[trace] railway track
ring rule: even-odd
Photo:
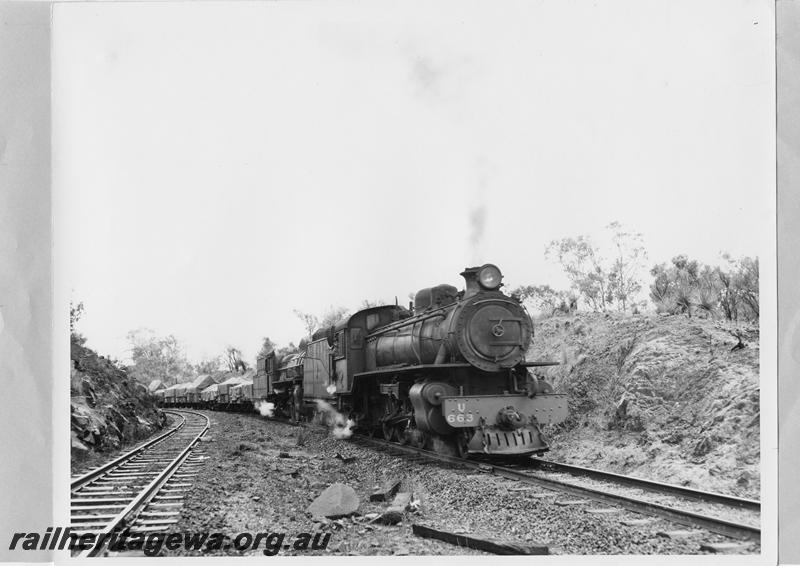
[[[741,508],[760,512],[760,501],[701,490],[630,476],[584,467],[560,463],[534,456],[531,460],[543,468],[576,476],[581,476],[614,483],[627,485],[654,492],[678,496],[683,498]]]
[[[589,500],[609,505],[696,529],[701,529],[740,541],[760,542],[760,528],[749,522],[738,522],[656,502],[649,499],[616,493],[607,489],[579,485],[541,476],[536,473],[538,459],[531,459],[529,463],[504,464],[486,463],[433,453],[427,450],[369,437],[358,435],[352,438],[357,442],[369,445],[388,452],[410,456],[416,461],[424,460],[448,463],[458,467],[477,470],[578,498],[574,503]],[[760,510],[759,502],[736,498],[640,479],[571,466],[571,472],[576,475],[589,475],[607,482],[633,484],[638,488],[662,494],[667,493],[674,496],[706,501],[713,499],[714,503]],[[544,463],[539,459],[538,464]]]
[[[110,462],[72,479],[71,484],[71,532],[76,535],[93,534],[96,540],[107,540],[112,532],[130,529],[131,533],[162,532],[177,521],[184,494],[202,464],[203,454],[196,446],[209,429],[210,421],[205,415],[188,410],[167,410],[180,419],[173,428]],[[103,549],[103,545],[97,544],[81,552],[81,556],[97,556]]]

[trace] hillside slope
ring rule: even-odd
[[[542,371],[559,391],[570,394],[570,420],[551,431],[553,448],[547,457],[561,461],[749,497],[759,497],[760,428],[759,401],[759,336],[757,326],[739,326],[745,347],[732,350],[739,343],[733,332],[737,327],[730,322],[677,316],[582,313],[550,317],[536,324],[534,341],[527,358],[560,360],[561,365]]]
[[[114,450],[148,436],[166,424],[166,415],[155,406],[155,398],[149,394],[146,387],[129,378],[125,370],[73,340],[71,347],[71,398],[70,402],[71,422],[71,457],[73,470],[77,464],[90,464],[97,458],[97,454]]]

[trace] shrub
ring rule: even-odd
[[[664,312],[672,314],[685,314],[690,317],[695,313],[701,313],[712,317],[719,313],[729,320],[757,321],[759,317],[759,294],[758,259],[745,257],[735,260],[726,254],[722,257],[727,263],[727,268],[704,265],[681,254],[673,258],[670,265],[660,264],[653,267],[650,272],[654,279],[650,286],[650,297],[658,312]]]

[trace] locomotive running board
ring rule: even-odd
[[[357,378],[367,376],[385,375],[389,374],[406,373],[416,371],[437,369],[435,370],[446,369],[472,368],[473,366],[467,363],[447,363],[443,364],[428,364],[408,366],[397,367],[358,373],[352,377]]]

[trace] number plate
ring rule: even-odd
[[[490,426],[495,424],[498,412],[505,407],[513,407],[526,417],[534,416],[539,423],[557,423],[563,421],[567,415],[567,405],[566,394],[548,394],[529,398],[525,395],[492,395],[468,397],[443,397],[442,409],[444,418],[449,425],[456,428],[479,426],[481,417],[484,425]]]

